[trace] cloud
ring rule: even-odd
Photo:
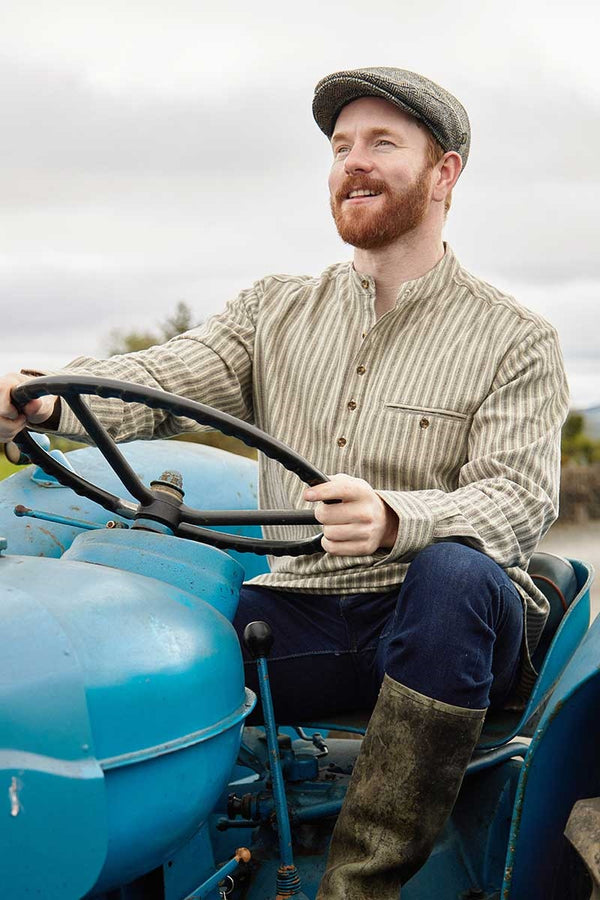
[[[269,114],[265,115],[266,84],[258,85],[247,82],[237,88],[234,98],[229,96],[226,83],[216,92],[197,84],[197,94],[172,97],[149,95],[147,91],[117,93],[87,82],[81,72],[59,68],[50,72],[41,66],[0,60],[0,100],[5,126],[3,137],[3,170],[18,170],[24,180],[27,170],[68,180],[82,174],[118,177],[125,174],[134,177],[150,174],[169,175],[175,180],[190,174],[204,173],[214,178],[243,168],[249,177],[275,169],[276,173],[295,146],[301,125],[286,114],[286,94],[280,94],[272,98]],[[273,155],[264,150],[273,146]]]
[[[486,0],[454,7],[451,17],[440,1],[418,6],[383,0],[372,10],[352,1],[324,4],[309,0],[302,10],[304,21],[278,25],[280,8],[271,3],[206,5],[186,0],[107,0],[93,9],[75,0],[22,0],[4,13],[0,42],[0,110],[4,127],[0,181],[0,297],[12,312],[3,336],[8,345],[31,342],[32,323],[69,357],[74,352],[98,352],[102,336],[118,324],[131,328],[157,321],[182,297],[204,317],[220,308],[228,297],[268,271],[315,272],[351,253],[335,236],[327,205],[326,180],[329,158],[327,143],[313,123],[309,104],[314,83],[325,73],[364,64],[401,65],[421,71],[455,91],[468,108],[474,130],[470,162],[457,187],[446,233],[464,266],[535,307],[557,323],[570,363],[597,357],[600,345],[595,315],[600,287],[600,259],[596,249],[600,183],[594,158],[600,137],[600,83],[594,8],[576,0],[569,5],[532,0],[514,12]]]
[[[566,280],[550,284],[536,285],[529,282],[521,282],[517,279],[510,280],[507,287],[523,304],[545,316],[558,330],[565,356],[572,359],[587,359],[600,361],[600,347],[598,327],[598,307],[600,300],[600,278],[596,279],[578,279]],[[600,395],[600,382],[597,389]]]

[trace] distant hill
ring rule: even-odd
[[[594,406],[581,411],[585,418],[585,432],[588,436],[596,439],[600,439],[600,406]]]

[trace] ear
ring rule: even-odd
[[[451,192],[460,174],[462,167],[462,160],[458,153],[453,151],[449,151],[439,160],[434,169],[434,181],[432,199],[436,201],[444,201]]]

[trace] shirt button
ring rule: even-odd
[[[368,289],[370,286],[370,284],[368,280],[366,279],[362,279],[361,282],[361,284],[364,289]]]
[[[357,404],[355,400],[350,400],[347,405],[348,409],[351,410],[355,410],[357,406]]]
[[[429,426],[430,422],[428,418],[424,417],[422,418],[421,418],[419,423],[420,427],[420,428],[425,429]]]
[[[337,439],[337,445],[341,448],[345,446],[347,442],[345,438],[343,437],[341,437]]]
[[[364,375],[366,371],[366,369],[363,365],[359,365],[356,371],[358,375]]]

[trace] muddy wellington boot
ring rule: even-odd
[[[430,698],[408,688],[385,675],[333,834],[326,868],[316,900],[398,900],[401,885],[408,881],[425,862],[454,805],[468,763],[480,733],[486,711],[457,707]]]

